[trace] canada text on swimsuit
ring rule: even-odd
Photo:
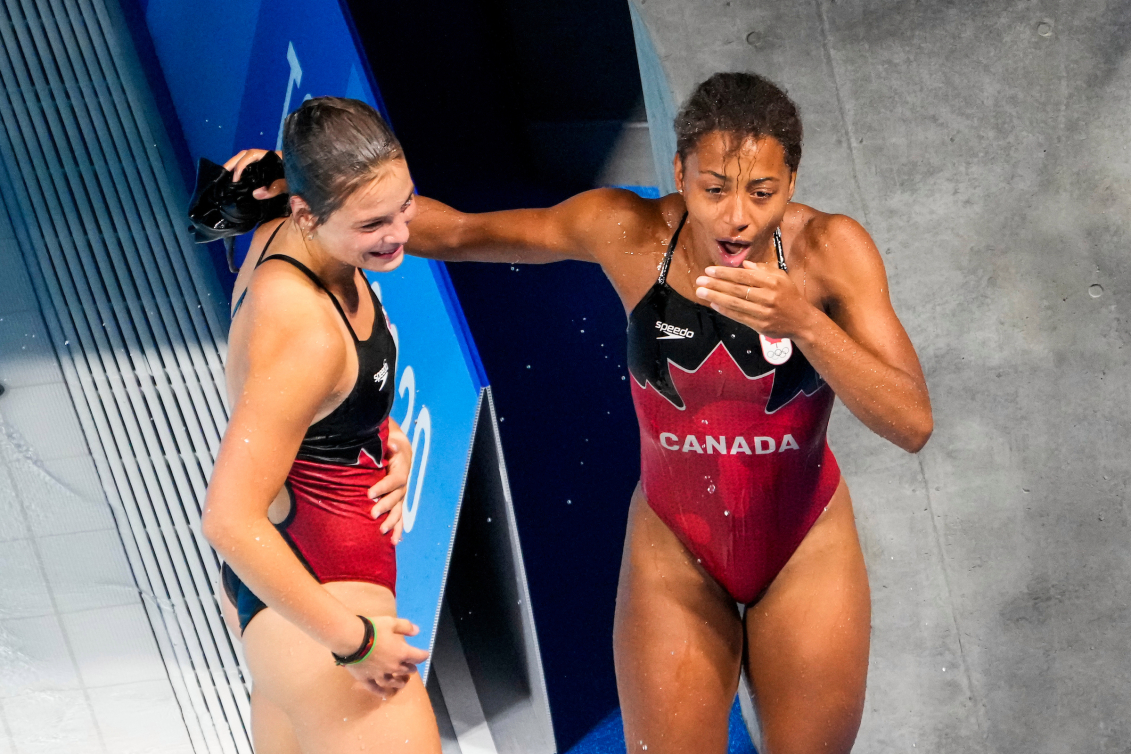
[[[740,436],[734,437],[728,447],[728,438],[724,436],[705,436],[702,441],[696,435],[688,435],[681,441],[678,435],[664,431],[659,437],[661,445],[666,449],[672,451],[728,455],[736,455],[742,453],[749,455],[756,454],[760,455],[799,449],[799,445],[791,434],[785,434],[779,441],[772,437],[757,436],[749,439]]]

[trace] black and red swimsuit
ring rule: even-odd
[[[258,264],[277,259],[297,267],[330,297],[352,336],[357,355],[358,375],[352,391],[331,413],[308,428],[285,483],[292,504],[286,520],[275,525],[300,560],[320,583],[343,581],[370,582],[396,591],[396,561],[392,533],[382,534],[379,527],[387,514],[375,520],[370,513],[375,502],[368,497],[367,490],[386,475],[385,458],[389,416],[395,396],[396,347],[384,309],[370,288],[375,314],[371,335],[364,342],[358,339],[338,300],[309,268],[291,257],[280,254],[262,257]],[[224,587],[239,612],[241,630],[265,605],[243,583],[227,563],[223,568]]]
[[[658,280],[630,314],[628,332],[629,367],[641,438],[641,486],[650,507],[737,602],[754,602],[781,570],[828,503],[840,482],[840,471],[825,438],[834,395],[800,351],[787,340],[761,338],[757,332],[677,293],[665,281],[683,224],[682,220],[670,243]]]

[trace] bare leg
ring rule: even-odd
[[[628,751],[652,754],[723,754],[728,745],[728,717],[737,689],[743,640],[742,627],[735,602],[703,568],[648,506],[638,487],[633,497],[619,582],[614,634],[616,673]]]
[[[746,611],[748,670],[763,732],[765,754],[845,754],[852,749],[863,710],[870,636],[870,592],[847,487],[843,480],[828,507],[759,602]]]
[[[251,696],[251,720],[254,749],[257,754],[301,754],[302,751],[290,720],[282,710],[253,689]]]
[[[329,652],[269,608],[255,617],[244,632],[245,652],[258,695],[289,720],[302,752],[309,754],[350,754],[361,752],[416,754],[440,754],[440,739],[427,694],[419,675],[414,674],[405,688],[383,698],[361,687],[346,670],[335,666]],[[389,590],[370,584],[348,582],[327,584],[326,588],[357,613],[368,615],[395,615],[395,600]],[[265,748],[260,754],[275,754]]]
[[[251,720],[253,743],[258,754],[302,754],[294,732],[293,727],[284,712],[253,689],[251,695]],[[225,623],[237,641],[242,640],[237,609],[229,599],[226,591],[222,586],[218,590],[220,605]]]

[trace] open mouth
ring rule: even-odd
[[[370,252],[371,256],[378,258],[390,258],[403,252],[403,245],[399,245],[386,252]]]
[[[723,263],[729,266],[740,266],[750,248],[750,243],[740,239],[716,239],[720,252]]]

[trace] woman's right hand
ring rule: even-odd
[[[417,672],[416,666],[428,659],[429,653],[408,644],[403,637],[417,635],[420,628],[406,619],[389,616],[370,617],[374,627],[374,648],[363,662],[344,666],[348,671],[370,691],[383,697],[404,687],[413,673]]]
[[[243,169],[248,165],[258,161],[266,154],[268,150],[256,149],[248,149],[239,152],[224,163],[223,167],[233,173],[233,182],[239,182]],[[287,185],[286,178],[275,180],[270,186],[257,189],[252,193],[256,199],[263,200],[271,198],[287,192]],[[281,152],[276,153],[282,158]]]

